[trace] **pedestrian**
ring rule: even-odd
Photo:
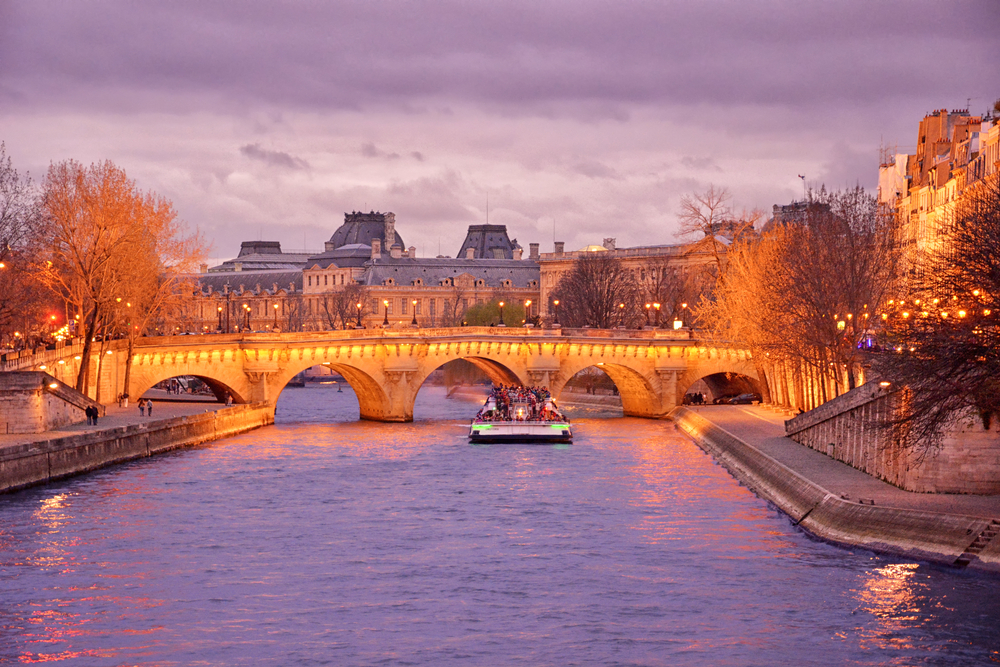
[[[141,398],[138,403],[138,407],[140,412],[140,416],[145,416],[145,401]]]
[[[150,417],[152,416],[153,404],[151,400],[147,400],[146,402],[147,412],[147,416]]]
[[[93,425],[97,426],[99,414],[99,409],[95,406],[94,406],[90,409],[92,409],[92,413]]]
[[[122,396],[122,403],[123,401],[122,407],[124,408],[128,408],[129,396],[127,393],[123,393]]]
[[[85,409],[85,414],[87,421],[87,425],[92,425],[93,421],[92,411],[93,407],[88,405]]]

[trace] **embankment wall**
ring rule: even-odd
[[[96,469],[116,463],[149,456],[182,447],[200,444],[255,429],[274,422],[274,407],[264,403],[233,406],[206,413],[89,432],[48,440],[12,446],[0,449],[0,493],[7,492]]]
[[[793,522],[815,536],[831,542],[952,565],[990,524],[991,518],[946,514],[851,503],[834,495],[814,481],[809,480],[694,412],[679,406],[670,413],[670,418],[701,447],[709,453],[735,477],[759,496],[769,501],[792,518]],[[1000,573],[1000,549],[985,549],[968,567]]]

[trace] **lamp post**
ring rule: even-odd
[[[624,329],[625,319],[625,314],[624,316],[625,308],[625,302],[621,302],[619,305],[619,327]]]
[[[362,302],[356,303],[357,315],[357,329],[363,328],[361,318]]]
[[[245,330],[248,331],[250,330],[251,326],[250,327],[251,310],[250,306],[244,302],[243,306],[242,306],[246,313],[246,319]]]
[[[654,303],[653,306],[655,310],[656,314],[656,320],[655,325],[658,329],[660,326],[660,313],[661,303]]]
[[[645,305],[645,317],[646,327],[650,326],[650,311],[652,304],[647,302]]]
[[[387,298],[383,300],[385,316],[384,317],[383,326],[387,328],[389,323],[388,320],[388,310],[389,302]]]
[[[524,325],[525,323],[526,327],[529,322],[530,318],[530,307],[533,302],[529,299],[524,302],[525,312],[525,320]]]
[[[221,334],[222,328],[222,313],[223,309],[221,305],[217,307],[218,315],[218,324],[217,329]]]
[[[498,305],[499,305],[499,316],[500,320],[497,326],[501,327],[505,326],[503,314],[503,309],[505,304],[504,301],[500,301]]]
[[[274,314],[274,330],[277,331],[278,329],[278,317],[279,303],[273,304]]]
[[[232,293],[228,289],[228,284],[226,287],[226,300],[227,304],[226,309],[226,332],[228,335],[231,331],[230,322],[231,308],[232,306],[231,301]]]
[[[559,298],[553,301],[554,309],[554,316],[553,327],[559,327],[558,314],[558,309],[560,302]]]
[[[411,325],[415,327],[417,326],[416,311],[416,307],[418,302],[415,298],[411,301],[413,309],[413,314],[412,318]]]

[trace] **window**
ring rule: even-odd
[[[328,286],[329,283],[328,282],[329,277],[328,275],[324,275],[324,286]]]
[[[404,315],[408,314],[408,302],[406,298],[402,298],[401,301],[401,307],[400,312]]]
[[[345,283],[345,276],[342,272],[340,275],[340,285],[344,285]]]
[[[462,312],[464,313],[468,308],[468,299],[463,298],[461,301]]]
[[[371,305],[372,303],[371,312],[375,314],[379,313],[381,310],[381,305],[378,298],[372,298]]]
[[[308,286],[312,287],[312,276],[308,276]]]
[[[422,300],[417,299],[415,306],[415,314],[417,315],[421,315],[421,313]]]
[[[429,313],[432,318],[436,315],[436,302],[437,300],[433,298],[429,300]]]

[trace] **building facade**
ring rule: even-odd
[[[319,253],[283,253],[278,242],[256,241],[243,242],[239,256],[195,275],[193,295],[182,304],[172,325],[175,333],[251,330],[314,331],[359,326],[460,326],[469,307],[496,299],[537,304],[539,296],[539,268],[537,255],[523,259],[520,245],[509,239],[504,225],[471,225],[457,257],[418,258],[415,247],[404,248],[392,212],[345,213],[345,220]],[[530,314],[538,314],[536,304]]]
[[[881,163],[879,175],[879,200],[881,204],[894,207],[902,222],[901,237],[912,258],[923,252],[935,252],[941,249],[942,235],[953,214],[955,204],[967,189],[987,179],[996,178],[1000,167],[1000,119],[987,116],[973,116],[966,110],[941,109],[927,115],[919,124],[916,151],[912,154],[897,154]]]

